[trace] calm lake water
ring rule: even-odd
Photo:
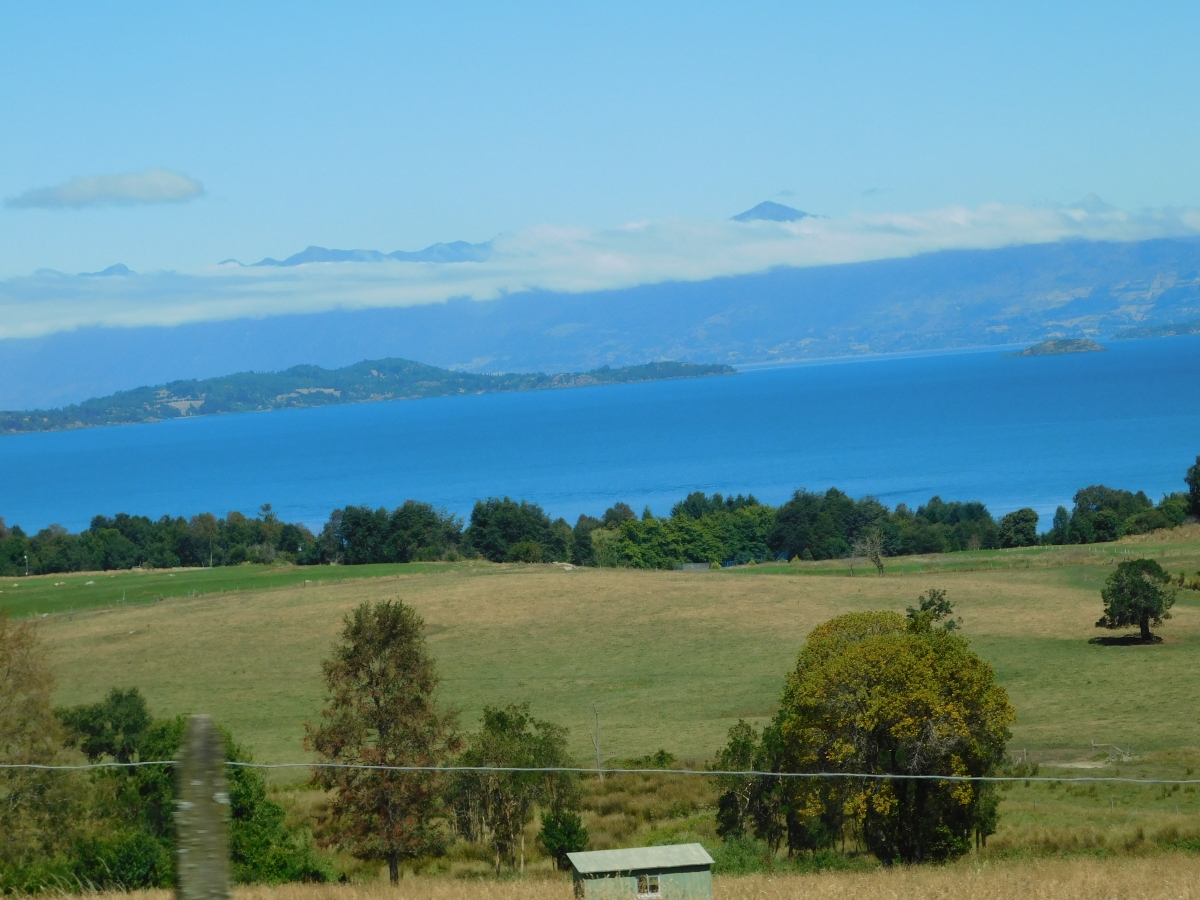
[[[54,522],[79,530],[97,513],[129,512],[153,517],[239,510],[250,513],[270,501],[282,518],[319,527],[334,507],[354,504],[394,507],[408,497],[425,500],[466,515],[477,498],[502,494],[538,502],[554,516],[597,515],[618,499],[662,515],[689,491],[752,492],[765,502],[782,503],[798,486],[816,490],[833,487],[915,507],[937,493],[945,499],[983,500],[996,515],[1028,505],[1047,518],[1079,488],[1094,483],[1145,490],[1154,498],[1183,488],[1182,475],[1200,452],[1200,336],[1113,343],[1108,353],[1013,359],[994,351],[905,358],[878,358],[751,370],[737,376],[516,394],[500,394],[215,417],[60,433],[0,437],[0,516],[31,531]]]

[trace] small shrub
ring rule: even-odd
[[[166,842],[142,831],[128,831],[122,833],[91,838],[78,844],[75,849],[74,878],[96,890],[130,890],[142,888],[169,888],[173,881],[173,869],[171,855]]]
[[[539,563],[543,561],[543,549],[538,543],[530,541],[523,541],[515,544],[510,547],[507,554],[507,561],[512,562]]]
[[[714,861],[712,873],[724,875],[741,875],[774,871],[776,859],[770,848],[765,842],[751,838],[737,837],[731,838],[711,853]]]

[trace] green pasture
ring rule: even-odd
[[[592,759],[593,703],[600,712],[604,757],[631,757],[663,748],[686,760],[710,758],[739,717],[761,725],[773,714],[787,674],[806,635],[817,624],[844,611],[905,608],[930,586],[946,589],[976,650],[993,665],[1019,713],[1012,746],[1046,759],[1076,755],[1096,740],[1153,752],[1200,745],[1195,699],[1200,683],[1200,596],[1183,590],[1159,647],[1091,645],[1100,608],[1099,590],[1116,561],[1127,554],[1158,556],[1171,571],[1200,569],[1200,542],[1004,551],[890,561],[885,577],[822,563],[768,565],[710,572],[647,572],[479,562],[355,567],[259,567],[12,580],[0,600],[17,596],[14,612],[39,615],[58,681],[56,704],[96,700],[112,686],[141,688],[157,714],[204,711],[214,714],[264,761],[303,760],[303,724],[318,715],[322,698],[321,669],[347,612],[362,600],[405,599],[425,617],[430,648],[438,661],[444,699],[461,710],[464,727],[473,727],[484,705],[530,700],[535,714],[569,726],[572,749],[580,760]],[[1025,558],[1039,565],[1008,565]]]
[[[1098,573],[1120,561],[1142,556],[1155,558],[1174,575],[1184,570],[1190,579],[1200,575],[1200,541],[1145,541],[1063,546],[1040,546],[999,550],[983,550],[938,554],[885,558],[885,575],[1015,571],[1042,568],[1075,568],[1087,582],[1104,579]],[[869,577],[877,575],[875,568],[868,561],[840,559],[816,562],[774,562],[756,565],[744,565],[720,571],[727,574],[748,575],[820,575],[832,577]]]
[[[243,565],[231,567],[164,570],[154,569],[20,577],[0,580],[0,606],[15,617],[72,612],[125,604],[150,603],[170,598],[270,589],[298,585],[452,570],[484,574],[502,574],[509,569],[477,561],[452,563],[377,564],[356,566]],[[1200,575],[1200,542],[1121,543],[1060,547],[1053,546],[891,558],[886,560],[886,576],[938,575],[944,573],[999,572],[1052,568],[1067,571],[1072,586],[1098,590],[1107,574],[1106,568],[1123,559],[1145,555],[1158,559],[1173,575],[1184,571],[1190,579]],[[864,561],[833,560],[818,562],[769,563],[712,571],[711,577],[775,576],[875,578],[875,569]]]
[[[0,580],[0,608],[6,608],[13,617],[61,613],[70,613],[103,607],[150,603],[172,598],[234,592],[250,592],[282,587],[428,571],[437,567],[426,563],[315,567],[252,565],[210,568],[165,570],[155,569],[18,577]]]

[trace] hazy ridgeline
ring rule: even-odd
[[[1092,485],[1076,492],[1071,511],[1059,506],[1049,529],[1039,533],[1037,512],[1025,507],[996,519],[981,502],[944,501],[937,495],[914,511],[902,503],[891,509],[871,496],[855,499],[834,487],[821,494],[799,489],[779,508],[763,504],[753,496],[692,493],[660,518],[647,507],[639,517],[628,504],[617,502],[599,517],[581,514],[573,526],[564,519],[552,520],[537,503],[495,497],[476,502],[468,522],[426,503],[409,499],[392,511],[356,505],[334,510],[318,535],[302,524],[281,522],[267,503],[253,519],[235,511],[220,519],[208,512],[191,517],[95,516],[89,528],[76,535],[54,524],[31,536],[0,519],[0,575],[43,574],[124,569],[223,566],[281,561],[303,565],[393,563],[481,557],[494,562],[568,562],[578,565],[668,569],[681,564],[741,564],[777,559],[825,560],[858,556],[872,558],[1026,546],[1098,543],[1175,526],[1200,513],[1200,456],[1183,478],[1190,490],[1162,496],[1157,505],[1144,493]]]

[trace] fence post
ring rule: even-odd
[[[177,900],[226,900],[230,896],[228,831],[229,801],[225,777],[225,762],[222,738],[209,716],[198,715],[188,718],[178,766],[178,796],[175,813],[177,853]]]

